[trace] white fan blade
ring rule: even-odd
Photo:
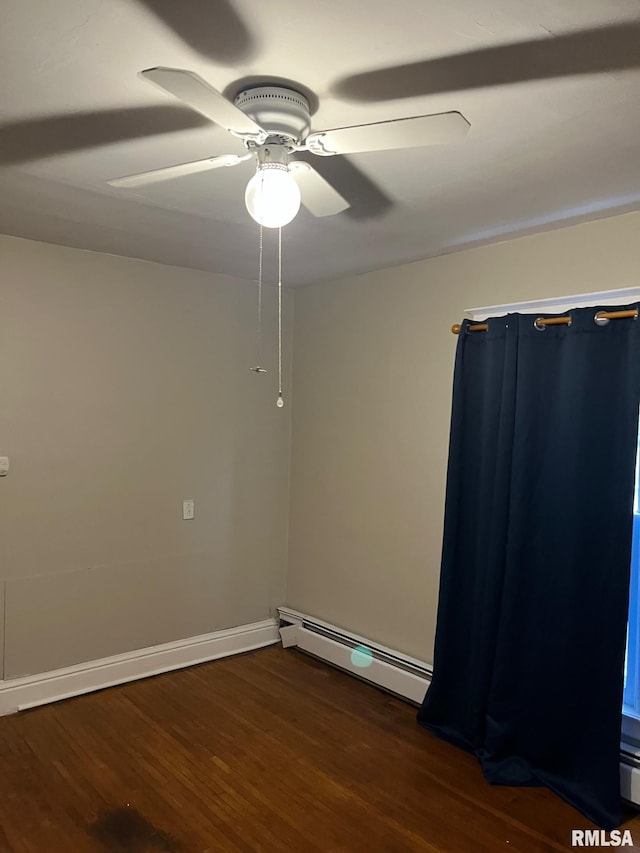
[[[306,140],[306,146],[312,153],[325,156],[383,150],[419,147],[456,141],[465,137],[471,125],[461,113],[453,111],[444,113],[400,119],[336,129],[310,134]]]
[[[301,191],[302,204],[316,217],[323,217],[337,214],[350,206],[348,202],[312,167],[304,161],[294,161],[288,165]]]
[[[253,139],[260,145],[267,137],[267,133],[252,119],[195,73],[186,70],[160,67],[143,70],[139,76],[178,98],[190,107],[230,132],[245,139]]]
[[[107,182],[112,186],[120,188],[135,187],[167,180],[217,168],[234,166],[254,156],[250,153],[242,156],[233,154],[219,156],[158,169],[114,179]]]

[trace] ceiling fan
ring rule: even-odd
[[[302,203],[314,216],[323,217],[336,214],[349,207],[349,202],[305,160],[292,159],[291,155],[306,151],[323,157],[363,152],[419,147],[456,141],[467,134],[470,124],[462,114],[456,111],[391,120],[328,130],[311,132],[310,106],[306,96],[292,88],[270,85],[245,88],[231,101],[195,73],[181,69],[157,67],[140,72],[140,77],[154,84],[242,140],[247,150],[246,155],[226,154],[118,178],[107,182],[114,187],[131,188],[223,167],[231,167],[254,158],[257,171],[246,186],[245,199],[248,211],[255,220],[266,227],[281,227],[293,219]]]
[[[136,186],[222,166],[231,166],[254,157],[258,164],[276,161],[302,191],[303,203],[314,215],[326,216],[350,207],[350,213],[364,219],[388,209],[391,200],[346,157],[331,157],[326,155],[430,144],[441,134],[457,138],[469,129],[459,112],[311,133],[307,100],[295,87],[260,87],[279,90],[280,97],[259,97],[260,88],[246,88],[232,103],[197,76],[186,71],[158,68],[141,74],[194,108],[192,112],[168,105],[120,107],[35,116],[0,124],[0,166],[15,165],[65,153],[202,126],[206,118],[229,129],[243,140],[248,154],[202,160],[110,182],[115,186]],[[432,56],[392,67],[365,69],[332,82],[328,89],[334,97],[351,102],[380,102],[531,81],[640,68],[640,21],[636,19],[508,44],[496,44],[443,56]],[[243,66],[257,55],[259,44],[234,7],[234,0],[138,0],[181,40],[208,61]],[[323,157],[317,161],[322,177],[308,163],[315,153]],[[262,169],[264,177],[278,168]]]

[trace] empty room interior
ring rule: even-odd
[[[216,851],[525,853],[640,844],[640,516],[637,479],[640,325],[640,15],[637,0],[344,0],[304,6],[285,0],[35,0],[20,4],[3,1],[0,44],[0,853],[212,853]]]

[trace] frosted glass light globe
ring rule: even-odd
[[[259,169],[246,186],[245,199],[247,210],[255,221],[268,228],[277,228],[288,224],[298,213],[301,201],[300,191],[296,182],[285,165],[281,164],[269,164]]]

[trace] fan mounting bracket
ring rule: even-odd
[[[296,144],[305,139],[310,129],[311,124],[309,103],[303,95],[292,89],[274,86],[262,86],[243,89],[234,100],[234,105],[251,118],[266,131],[268,137],[279,136],[291,141]]]

